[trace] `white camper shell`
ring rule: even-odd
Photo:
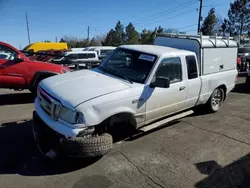
[[[165,46],[195,52],[199,63],[200,73],[201,75],[205,75],[223,71],[234,70],[236,69],[237,55],[237,47],[238,49],[237,43],[230,38],[225,38],[214,36],[216,37],[197,35],[185,35],[169,34],[163,33],[165,34],[158,34],[154,42],[155,45]]]

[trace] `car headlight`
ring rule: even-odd
[[[83,124],[84,122],[84,117],[82,113],[80,112],[74,111],[67,108],[63,106],[60,107],[59,118],[71,124]]]

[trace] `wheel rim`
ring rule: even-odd
[[[223,99],[222,92],[220,90],[216,90],[212,98],[212,105],[215,109],[216,108],[220,107]]]

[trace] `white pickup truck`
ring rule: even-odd
[[[63,153],[72,157],[92,157],[104,155],[111,149],[117,128],[123,131],[125,125],[133,129],[145,131],[160,126],[170,120],[188,115],[193,107],[202,105],[212,112],[217,112],[226,98],[227,94],[234,88],[237,77],[236,63],[237,59],[237,45],[233,40],[216,37],[160,34],[156,37],[154,45],[125,45],[119,47],[103,61],[99,67],[93,69],[73,72],[51,77],[42,81],[38,88],[38,93],[35,103],[35,110],[33,114],[33,132],[39,150],[45,155],[53,158],[58,153]]]

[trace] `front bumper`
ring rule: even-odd
[[[65,136],[55,131],[45,124],[45,123],[39,116],[35,110],[33,113],[33,132],[37,147],[41,154],[45,156],[52,150],[56,152],[56,153],[60,153],[67,156],[74,157],[96,157],[101,156],[109,152],[112,147],[112,143],[113,143],[111,135],[105,134],[99,137],[95,136],[92,136],[89,131],[89,135],[85,135],[82,137],[69,138],[68,140]]]
[[[83,128],[76,128],[69,126],[66,125],[58,121],[53,120],[42,108],[39,103],[38,97],[37,99],[36,97],[35,104],[35,108],[36,112],[42,120],[44,123],[45,121],[47,126],[48,126],[56,132],[58,132],[60,134],[65,136],[66,138],[75,137],[83,132],[88,129],[87,127]]]
[[[44,155],[53,148],[54,149],[60,150],[60,140],[61,138],[65,138],[64,136],[56,132],[44,123],[42,119],[40,118],[36,112],[35,110],[33,113],[33,134],[39,151]]]

